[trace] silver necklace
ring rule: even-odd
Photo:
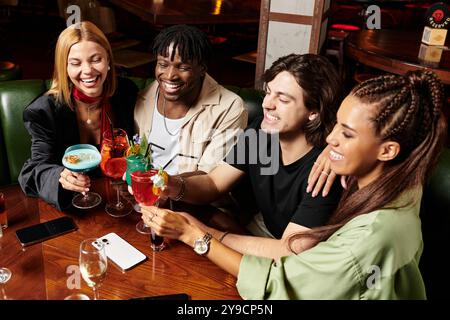
[[[163,107],[162,105],[163,113],[163,121],[166,132],[171,136],[177,136],[179,130],[176,131],[178,132],[172,133],[170,132],[167,125],[166,120],[166,115],[165,111],[166,101],[165,97],[163,95]],[[158,93],[157,100],[158,100],[160,91],[158,89]]]

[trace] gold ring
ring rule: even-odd
[[[323,173],[324,174],[328,176],[330,175],[324,171],[322,171],[321,174]]]

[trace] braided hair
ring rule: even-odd
[[[210,42],[206,34],[196,27],[185,25],[175,25],[162,30],[155,38],[153,46],[153,53],[155,56],[160,55],[167,57],[169,56],[169,47],[173,44],[173,50],[169,60],[174,59],[177,50],[180,57],[183,62],[196,62],[200,65],[206,65],[211,55],[211,51],[212,51]]]
[[[397,157],[386,163],[381,176],[363,188],[358,189],[357,178],[350,177],[347,190],[343,194],[339,205],[326,226],[313,229],[309,232],[293,235],[289,240],[289,244],[292,250],[293,241],[301,237],[311,237],[320,241],[325,240],[341,227],[356,216],[374,211],[392,204],[403,192],[424,184],[432,169],[436,163],[444,142],[446,129],[446,122],[442,111],[444,103],[443,85],[434,73],[430,71],[412,71],[403,76],[393,75],[385,75],[365,81],[354,88],[350,94],[359,99],[363,103],[371,106],[373,111],[371,121],[376,135],[383,141],[397,141],[400,146],[400,152]]]

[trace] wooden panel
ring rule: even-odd
[[[319,43],[320,39],[320,35],[322,28],[322,20],[323,20],[322,16],[324,9],[324,0],[316,0],[315,3],[313,20],[311,34],[311,38],[310,42],[309,51],[311,53],[318,54],[320,50]]]
[[[263,84],[261,78],[263,74],[265,69],[265,65],[267,44],[268,30],[269,22],[270,4],[270,0],[261,0],[260,17],[257,53],[257,58],[255,76],[255,88],[259,90],[263,90]]]
[[[312,25],[313,19],[314,18],[310,16],[298,15],[281,13],[271,12],[269,15],[269,19],[270,21],[274,21],[292,23],[308,25]]]
[[[323,44],[325,37],[327,19],[329,10],[330,0],[287,1],[269,0],[261,0],[260,23],[258,43],[258,54],[256,69],[255,88],[262,90],[263,85],[260,80],[265,69],[270,67],[271,63],[280,57],[292,53],[319,53],[321,45]],[[310,11],[313,16],[309,15]]]

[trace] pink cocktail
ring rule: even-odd
[[[158,200],[158,196],[154,194],[152,190],[153,188],[153,181],[150,179],[159,172],[157,171],[159,170],[151,169],[147,171],[135,171],[131,173],[132,187],[133,192],[135,199],[140,205],[149,206],[154,205],[157,200]]]
[[[159,198],[160,197],[153,192],[153,182],[151,178],[157,174],[159,170],[151,169],[146,171],[135,171],[130,173],[131,177],[131,183],[132,189],[135,199],[140,205],[149,206],[155,205]],[[151,248],[155,251],[161,251],[165,247],[164,242],[164,238],[158,235],[149,227],[141,220],[136,226],[137,231],[143,234],[150,234],[150,238]]]

